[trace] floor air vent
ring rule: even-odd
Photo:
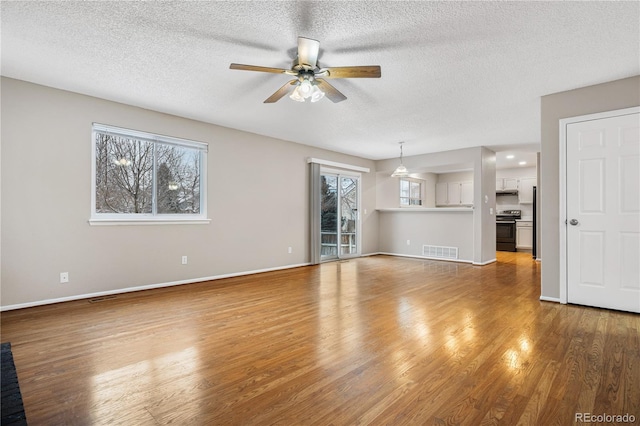
[[[431,258],[443,259],[458,260],[458,248],[456,247],[435,246],[431,245],[423,245],[423,256]]]

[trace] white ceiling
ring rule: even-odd
[[[540,96],[640,74],[640,2],[331,2],[327,1],[273,2],[13,2],[1,1],[1,74],[7,76],[216,124],[373,159],[398,157],[398,141],[405,141],[405,156],[482,145],[498,150],[536,151],[540,141]],[[314,103],[297,103],[285,97],[274,105],[262,102],[290,78],[285,75],[229,70],[230,62],[288,68],[294,55],[298,35],[320,40],[320,66],[381,65],[381,79],[335,79],[330,82],[349,98],[335,105],[327,99]]]

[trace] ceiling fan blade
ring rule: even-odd
[[[286,95],[289,91],[291,87],[289,86],[294,86],[297,81],[298,80],[294,79],[285,84],[268,98],[263,102],[266,103],[274,103],[276,102]]]
[[[320,89],[324,92],[326,97],[333,102],[336,103],[343,101],[347,99],[347,97],[339,91],[333,86],[324,80],[322,79],[316,79],[315,81]]]
[[[278,68],[265,67],[250,65],[231,63],[229,68],[236,70],[242,70],[253,71],[273,73],[284,73],[288,74],[292,72],[290,70]]]
[[[327,78],[381,78],[381,67],[376,65],[370,66],[361,66],[339,67],[324,68],[319,72],[327,72],[323,76]]]
[[[319,51],[319,41],[303,37],[298,37],[298,51],[297,64],[301,66],[312,70],[316,68]]]

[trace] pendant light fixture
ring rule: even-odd
[[[404,142],[399,142],[400,148],[400,164],[391,175],[393,177],[408,177],[409,173],[405,166],[403,164],[403,146]]]

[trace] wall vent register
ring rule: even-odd
[[[451,247],[428,245],[423,245],[423,257],[441,259],[458,260],[458,247]]]

